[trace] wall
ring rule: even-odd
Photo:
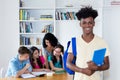
[[[104,80],[119,80],[120,78],[119,73],[120,75],[120,63],[119,65],[120,57],[119,59],[120,55],[120,6],[111,6],[113,7],[108,7],[104,8],[104,12],[103,19],[104,17],[103,26],[103,36],[105,40],[106,40],[109,45],[111,53],[110,58],[110,69],[108,71],[104,72]]]
[[[2,0],[2,1],[0,0],[0,70],[2,66],[5,70],[7,67],[8,63],[11,58],[17,54],[17,51],[19,42],[18,29],[19,29],[18,26],[18,1],[20,0]]]

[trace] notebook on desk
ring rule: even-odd
[[[65,73],[65,70],[58,70],[60,71],[55,71],[56,74],[61,74]]]
[[[43,71],[39,72],[32,72],[32,74],[28,73],[29,74],[22,74],[21,77],[24,78],[31,78],[38,77],[46,75],[49,76],[51,76],[55,73],[52,71],[49,72]]]
[[[103,65],[104,57],[106,52],[106,48],[101,48],[103,49],[95,50],[94,52],[92,61],[98,66],[99,66]]]
[[[33,78],[37,76],[27,73],[29,74],[22,74],[21,77],[24,78]]]
[[[55,73],[52,71],[49,72],[43,71],[39,72],[32,72],[32,74],[36,76],[47,75],[47,76],[51,75],[51,76]]]

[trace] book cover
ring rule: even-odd
[[[74,20],[77,20],[76,13],[75,12],[71,12],[73,13]]]
[[[30,44],[33,45],[34,45],[33,41],[33,37],[30,37]]]
[[[106,50],[106,48],[101,48],[103,49],[95,50],[94,53],[92,61],[98,66],[104,65],[103,64],[104,58]]]
[[[69,12],[71,19],[72,20],[74,20],[74,17],[72,12]]]
[[[30,24],[26,24],[26,33],[30,33],[31,31],[31,25]]]
[[[19,19],[22,20],[23,16],[22,17],[23,10],[20,10]]]
[[[55,15],[56,20],[59,20],[58,16],[58,12],[56,10]]]
[[[36,45],[40,45],[41,43],[40,38],[36,38]]]
[[[63,20],[66,20],[66,18],[63,12],[62,15],[61,15]]]

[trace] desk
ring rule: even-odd
[[[7,79],[9,78],[4,78],[0,79],[1,80],[73,80],[73,77],[72,76],[67,74],[68,73],[63,73],[65,74],[53,74],[53,76],[49,76],[39,77],[26,79],[20,78],[11,78]]]

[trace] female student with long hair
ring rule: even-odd
[[[47,61],[48,57],[49,56],[53,54],[52,52],[54,48],[58,43],[58,39],[51,33],[46,33],[43,39],[43,43],[42,43],[44,50],[44,54],[46,67],[47,68],[51,67],[50,66],[48,63],[48,59]]]
[[[42,57],[42,53],[40,56],[40,51],[36,46],[35,48],[34,46],[30,48],[30,53],[31,51],[30,58],[30,62],[33,68],[33,71],[49,71],[49,69],[46,69],[45,60],[43,56]]]
[[[56,46],[55,47],[53,50],[53,55],[49,55],[48,57],[48,61],[50,65],[51,70],[55,71],[64,70],[63,68],[62,55],[64,51],[64,49],[62,45],[59,44]]]

